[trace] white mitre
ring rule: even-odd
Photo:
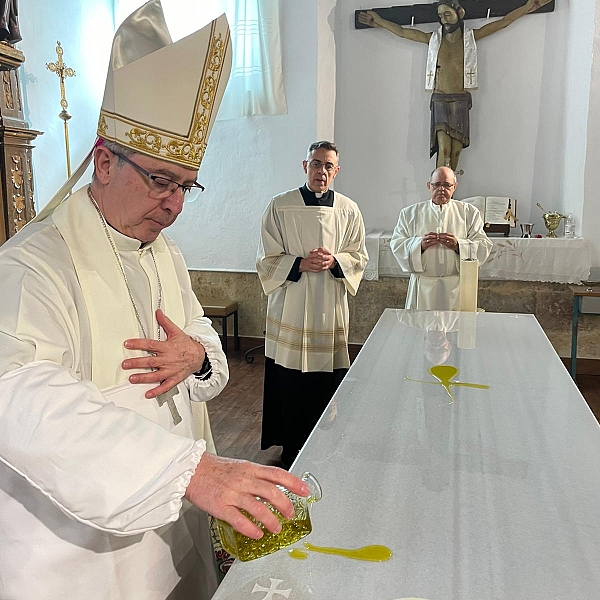
[[[150,0],[127,17],[115,33],[97,132],[99,138],[116,142],[134,151],[192,169],[199,169],[231,69],[231,48],[229,27],[224,13],[202,29],[174,43],[168,30],[160,0]],[[92,159],[93,148],[84,161],[34,220],[39,221],[48,216],[62,201],[81,177]]]

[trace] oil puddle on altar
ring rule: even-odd
[[[438,365],[430,367],[429,371],[432,376],[438,380],[437,382],[432,381],[420,380],[407,377],[403,379],[410,381],[434,385],[440,385],[444,387],[451,399],[450,403],[454,403],[454,395],[452,394],[451,387],[455,386],[460,387],[466,387],[484,390],[490,389],[489,385],[459,381],[454,379],[460,372],[458,368],[450,365]]]

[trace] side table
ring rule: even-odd
[[[233,315],[234,327],[234,349],[239,351],[240,347],[238,324],[238,303],[234,301],[225,301],[223,302],[213,302],[209,305],[203,305],[204,315],[210,318],[217,318],[221,320],[222,330],[222,345],[225,355],[227,355],[227,341],[228,336],[227,325],[227,318],[231,315]]]
[[[582,299],[585,297],[600,297],[600,284],[587,285],[570,285],[569,287],[573,293],[572,333],[571,358],[571,375],[574,380],[576,379],[577,342],[578,330],[578,321],[581,314],[596,316],[600,316],[600,313],[590,313],[581,311]]]

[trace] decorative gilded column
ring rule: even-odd
[[[0,43],[0,74],[1,78],[0,107],[0,244],[16,233],[30,220],[35,216],[32,159],[32,141],[43,132],[30,129],[24,118],[18,72],[18,68],[26,59],[21,51],[5,43]]]

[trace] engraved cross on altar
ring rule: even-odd
[[[160,408],[166,403],[167,403],[171,413],[174,425],[178,425],[182,420],[182,418],[178,411],[173,398],[177,395],[179,391],[176,385],[168,391],[158,396],[156,399]]]
[[[285,580],[270,578],[270,588],[263,587],[257,583],[255,583],[252,593],[253,594],[256,592],[267,592],[267,596],[264,596],[262,600],[270,600],[274,598],[275,594],[283,596],[287,599],[293,589],[282,590],[278,590],[279,584]]]

